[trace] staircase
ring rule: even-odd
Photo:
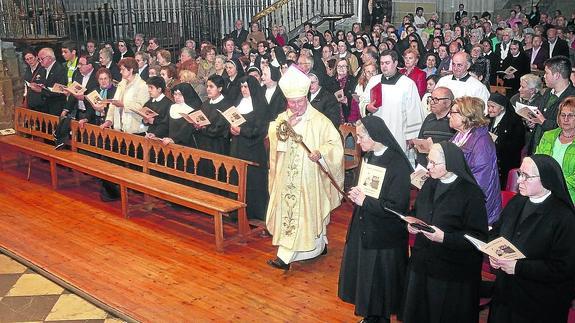
[[[292,39],[301,33],[303,29],[303,25],[308,22],[318,26],[327,21],[330,25],[330,29],[334,29],[335,22],[353,16],[356,3],[352,0],[278,0],[255,15],[252,20],[258,21],[265,27],[270,28],[275,25],[283,25],[288,33],[288,39]]]

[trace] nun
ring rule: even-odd
[[[483,256],[463,235],[467,234],[483,241],[487,239],[488,223],[483,193],[466,163],[462,150],[450,141],[432,144],[428,157],[427,169],[430,177],[424,183],[416,199],[413,211],[414,216],[431,226],[435,232],[428,232],[420,230],[411,225],[407,226],[409,233],[417,235],[413,246],[408,268],[403,323],[420,322],[479,322],[479,289]]]
[[[521,163],[521,152],[525,143],[525,128],[521,119],[510,104],[506,96],[500,94],[496,92],[491,94],[487,103],[488,111],[488,116],[490,119],[489,132],[496,135],[495,144],[500,180],[500,185],[502,188],[506,187],[508,173],[511,169],[518,168]]]
[[[575,212],[560,165],[550,156],[537,154],[524,158],[518,173],[519,194],[511,200],[503,211],[500,219],[489,233],[492,238],[505,237],[525,255],[525,259],[513,260],[498,260],[490,257],[490,264],[497,271],[488,323],[566,322],[573,297],[573,290],[575,282]]]
[[[344,301],[355,305],[355,314],[363,317],[362,322],[390,322],[390,315],[400,313],[408,258],[408,235],[403,221],[396,215],[385,210],[386,207],[404,214],[408,212],[410,191],[410,175],[412,168],[403,150],[398,144],[382,119],[374,116],[367,116],[357,122],[357,143],[366,154],[364,163],[386,169],[378,199],[367,195],[359,185],[351,188],[349,197],[354,204],[354,209],[345,244],[339,278],[338,297]]]
[[[234,101],[238,98],[241,97],[240,92],[240,84],[239,80],[245,73],[242,65],[240,61],[236,58],[231,59],[226,61],[225,65],[225,69],[227,76],[225,79],[225,84],[222,90],[223,95],[229,100]]]
[[[270,121],[275,120],[279,114],[285,111],[286,109],[287,102],[285,97],[278,85],[278,83],[281,77],[280,69],[272,65],[270,66],[262,68],[262,81],[265,87],[264,89],[264,93],[267,105],[269,110],[267,114]]]
[[[267,154],[264,144],[264,140],[267,135],[268,123],[269,118],[267,115],[269,111],[263,92],[256,78],[252,76],[245,76],[240,79],[241,98],[236,101],[235,105],[246,122],[239,126],[230,126],[231,141],[230,156],[258,163],[248,167],[246,199],[248,218],[265,221],[265,217],[268,199],[267,181],[268,175]]]
[[[191,85],[187,83],[179,83],[171,89],[171,90],[175,103],[170,106],[169,115],[168,137],[162,138],[162,142],[166,145],[171,143],[194,148],[198,148],[195,136],[194,135],[195,128],[183,118],[181,114],[189,114],[201,107],[201,100]]]
[[[211,75],[207,80],[206,85],[208,100],[204,101],[201,107],[203,112],[209,120],[210,124],[204,127],[198,128],[198,148],[204,150],[214,153],[228,155],[230,143],[229,138],[229,125],[220,112],[224,112],[233,105],[233,101],[229,100],[222,92],[225,86],[225,82],[223,77],[218,75]],[[237,79],[238,85],[239,90],[239,79]]]

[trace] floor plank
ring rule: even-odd
[[[0,245],[8,249],[111,306],[141,321],[171,322],[182,321],[206,322],[210,321],[275,322],[301,321],[310,322],[352,322],[359,319],[353,315],[353,307],[337,299],[337,283],[343,243],[350,213],[350,207],[342,207],[333,217],[328,232],[330,243],[329,255],[319,259],[295,264],[287,274],[265,265],[267,259],[274,257],[275,251],[270,238],[251,237],[248,244],[227,246],[224,255],[214,251],[212,218],[175,208],[157,201],[158,208],[150,212],[134,211],[130,220],[121,218],[119,203],[103,203],[98,200],[99,182],[86,176],[81,176],[82,186],[74,186],[71,171],[59,170],[62,187],[57,191],[51,190],[47,164],[34,161],[31,182],[25,181],[25,168],[9,162],[0,174]],[[229,224],[224,227],[226,235],[235,234],[235,225]],[[143,201],[142,195],[130,193],[130,201]]]

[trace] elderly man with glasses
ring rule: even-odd
[[[44,69],[39,72],[36,82],[30,83],[30,89],[36,93],[40,93],[43,99],[44,103],[39,111],[58,116],[60,115],[66,103],[66,95],[57,92],[53,92],[50,90],[56,83],[66,85],[68,80],[66,68],[62,65],[57,63],[53,49],[49,48],[42,48],[38,54],[38,60]]]
[[[416,159],[418,164],[427,167],[427,155],[432,144],[447,141],[455,134],[455,130],[450,128],[448,115],[454,99],[454,95],[450,89],[445,87],[439,87],[434,89],[434,90],[427,100],[432,113],[427,116],[423,122],[418,136],[418,140],[414,140],[414,145],[417,150],[417,155]]]

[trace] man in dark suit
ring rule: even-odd
[[[534,35],[533,38],[532,45],[533,47],[525,52],[530,61],[531,66],[531,70],[544,70],[544,63],[549,57],[549,51],[542,46],[543,40],[541,35]]]
[[[556,56],[548,59],[544,65],[545,72],[544,76],[545,82],[548,88],[543,95],[541,104],[535,118],[531,118],[529,121],[535,124],[532,137],[528,145],[528,155],[534,153],[544,132],[558,127],[557,120],[558,108],[560,104],[566,97],[575,95],[575,87],[570,83],[571,63],[567,57],[563,56]]]
[[[552,57],[561,55],[569,58],[569,47],[566,41],[557,37],[557,29],[554,27],[550,27],[547,31],[547,43],[546,43],[549,53],[549,57]]]
[[[44,103],[40,111],[46,113],[59,116],[64,108],[66,101],[66,95],[61,93],[52,92],[49,88],[51,88],[57,83],[65,86],[67,83],[67,72],[64,66],[56,62],[54,51],[50,48],[44,48],[39,51],[38,58],[44,70],[39,72],[39,80],[35,83],[31,83],[30,87],[34,92],[41,93]]]
[[[78,61],[78,67],[73,76],[73,81],[83,85],[82,86],[87,90],[82,94],[74,94],[72,93],[68,96],[66,106],[62,112],[61,116],[63,117],[68,116],[73,119],[79,120],[86,119],[88,123],[95,124],[95,112],[91,103],[87,100],[86,95],[99,88],[98,82],[95,75],[95,70],[92,61],[87,59],[87,56],[81,56]]]
[[[135,59],[138,64],[138,73],[142,80],[147,81],[149,77],[149,65],[148,67],[149,55],[145,52],[140,51],[142,52],[137,52],[135,55]]]
[[[135,53],[142,51],[146,51],[146,46],[144,45],[145,39],[144,35],[140,33],[139,33],[134,36],[134,46],[132,51]]]
[[[462,18],[467,16],[468,15],[467,11],[464,10],[464,4],[459,4],[459,9],[456,13],[455,11],[454,21],[455,20],[457,24],[460,24],[460,22]]]
[[[308,96],[309,101],[312,106],[317,110],[325,115],[334,125],[336,129],[339,129],[339,126],[342,120],[342,116],[341,107],[334,94],[329,92],[324,88],[320,86],[318,76],[310,72],[308,75],[311,81],[310,90]]]
[[[78,58],[77,68],[72,77],[72,82],[76,82],[82,85],[86,90],[83,92],[80,91],[76,92],[69,91],[66,104],[60,116],[60,121],[54,133],[56,138],[55,143],[56,149],[62,149],[69,136],[70,130],[70,123],[72,119],[79,120],[93,124],[96,124],[96,116],[94,108],[86,96],[93,91],[98,89],[98,83],[95,74],[93,62],[88,59],[88,55],[84,55]]]
[[[243,21],[239,19],[235,21],[235,29],[229,34],[229,38],[233,39],[235,46],[238,50],[241,48],[241,44],[246,41],[248,35],[248,31],[243,28]]]
[[[100,61],[100,65],[107,68],[110,72],[112,76],[112,79],[118,82],[120,82],[122,78],[118,67],[113,61],[113,54],[111,50],[107,48],[102,48],[100,51],[99,57]]]

